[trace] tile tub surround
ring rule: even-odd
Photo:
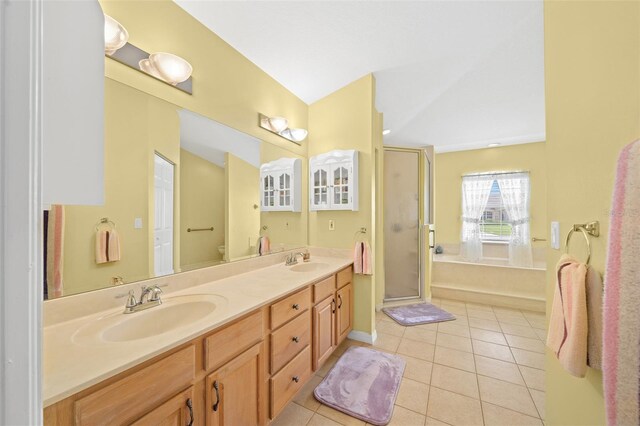
[[[432,299],[432,303],[456,314],[457,320],[449,322],[406,327],[400,326],[382,312],[377,312],[376,328],[379,338],[372,348],[398,354],[406,361],[406,367],[390,425],[411,426],[438,425],[543,425],[545,396],[544,365],[535,363],[544,357],[545,319],[541,313],[453,300]],[[336,362],[340,354],[352,345],[370,347],[362,342],[346,340],[336,352],[273,422],[272,426],[329,425],[366,425],[362,421],[318,403],[313,396],[313,390]]]
[[[329,265],[325,270],[309,272],[291,272],[284,264],[284,254],[270,256],[232,263],[217,267],[145,281],[145,285],[170,284],[162,290],[164,300],[174,296],[214,294],[226,299],[213,313],[191,324],[148,338],[119,343],[101,342],[89,344],[74,341],[74,334],[85,325],[106,315],[122,312],[126,298],[114,298],[121,293],[127,294],[130,288],[138,292],[139,283],[86,293],[46,302],[44,307],[50,311],[43,332],[43,402],[45,407],[52,404],[178,346],[276,300],[283,296],[332,274],[352,263],[352,258],[342,255],[340,251],[311,249],[312,262],[325,263]],[[325,257],[326,253],[339,256]],[[63,314],[66,309],[72,314]]]

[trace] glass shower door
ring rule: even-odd
[[[410,298],[417,298],[421,296],[421,209],[420,160],[421,152],[417,150],[395,150],[390,148],[384,150],[384,247],[385,279],[385,300],[390,300]]]

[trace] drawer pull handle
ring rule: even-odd
[[[338,308],[339,310],[342,306],[342,304],[343,304],[341,295],[338,295],[339,303]]]
[[[191,398],[188,398],[186,402],[186,406],[188,407],[189,411],[190,420],[187,426],[192,426],[194,422],[194,418],[193,407]]]
[[[292,381],[298,383],[300,379],[299,378],[298,376],[293,376],[292,379]]]
[[[335,303],[336,305],[335,299],[336,298],[332,299],[331,303],[332,309],[332,313],[335,313],[336,312]]]
[[[293,342],[298,343],[299,343],[299,338],[298,336],[294,336],[292,339]]]
[[[294,310],[299,310],[299,304],[295,303],[297,304],[293,304],[292,307]]]
[[[216,412],[217,411],[219,406],[220,400],[219,390],[218,381],[214,381],[213,386],[214,391],[215,389],[216,397],[216,401],[213,405],[212,407],[214,412]]]

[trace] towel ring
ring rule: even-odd
[[[566,239],[565,246],[565,253],[569,254],[569,245],[574,232],[580,231],[584,237],[587,247],[587,258],[585,264],[588,265],[590,264],[591,254],[591,242],[589,236],[599,237],[599,222],[596,221],[585,224],[575,224],[569,232]]]
[[[95,228],[96,232],[98,231],[100,226],[104,224],[110,225],[111,227],[115,229],[116,227],[116,226],[115,222],[112,221],[107,218],[101,218],[99,222],[99,223],[96,224]]]

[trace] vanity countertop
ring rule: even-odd
[[[123,342],[106,342],[98,336],[88,336],[87,329],[98,320],[107,316],[122,317],[125,299],[122,299],[122,306],[45,327],[43,331],[43,403],[46,407],[128,369],[217,328],[256,309],[269,304],[287,294],[333,274],[353,263],[352,259],[341,257],[327,257],[313,256],[311,263],[325,264],[316,271],[294,272],[281,263],[173,292],[163,295],[167,302],[177,296],[189,296],[190,300],[202,296],[203,300],[215,295],[216,309],[205,317],[181,327],[145,338]]]

